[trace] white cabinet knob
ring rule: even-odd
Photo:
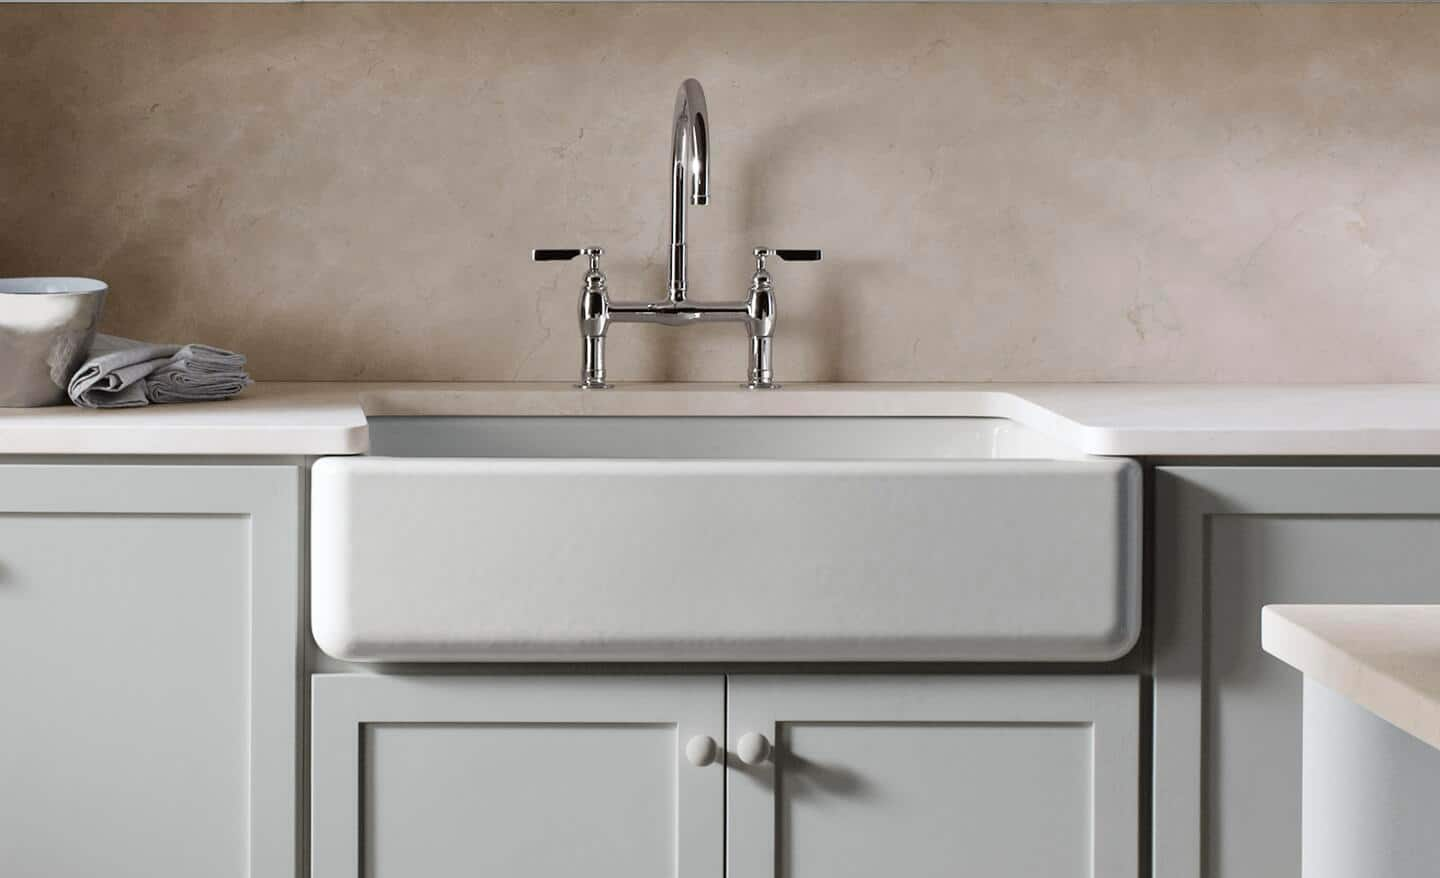
[[[771,749],[770,743],[764,735],[752,732],[741,736],[737,744],[736,753],[743,762],[752,766],[761,764],[769,757]]]
[[[691,738],[687,743],[685,749],[685,755],[689,762],[695,766],[702,767],[709,765],[715,761],[718,751],[718,746],[715,740],[709,736],[703,735],[698,735]]]

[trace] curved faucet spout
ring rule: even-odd
[[[685,163],[688,146],[689,169],[692,178],[691,203],[702,206],[708,203],[709,174],[708,109],[705,94],[701,83],[690,77],[682,83],[677,92],[673,117],[672,162]]]
[[[682,83],[677,92],[672,123],[671,210],[671,238],[668,291],[670,300],[675,303],[685,302],[687,286],[686,226],[687,176],[689,202],[697,206],[709,204],[709,141],[708,109],[703,88],[697,80],[689,78]]]

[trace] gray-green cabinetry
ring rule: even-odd
[[[146,878],[267,878],[296,874],[298,738],[300,472],[287,466],[53,465],[0,464],[0,836],[0,873],[9,876],[139,876]]]
[[[717,752],[724,733],[724,679],[718,676],[578,677],[520,675],[516,676],[320,675],[313,680],[312,878],[399,878],[500,875],[510,878],[640,878],[681,874],[719,876],[723,858],[723,765]],[[715,759],[696,766],[684,754],[694,737],[716,742]]]
[[[1440,467],[1204,467],[1159,469],[1156,487],[1154,762],[1154,873],[1157,878],[1299,878],[1301,853],[1302,677],[1260,651],[1260,607],[1270,603],[1433,603],[1440,599]]]
[[[734,759],[727,794],[729,875],[762,878],[869,878],[880,875],[932,878],[971,875],[993,878],[1124,878],[1137,875],[1139,686],[1134,676],[938,676],[916,675],[804,676],[738,675],[729,680],[728,739],[733,752],[744,735],[759,734],[773,744],[773,757],[753,766]]]
[[[313,714],[313,878],[396,878],[498,874],[537,878],[576,874],[620,878],[813,876],[823,878],[973,874],[996,878],[1137,875],[1139,686],[1134,676],[796,675],[573,677],[347,674],[316,677]],[[712,764],[693,764],[689,745],[703,735],[730,752]],[[748,765],[740,759],[745,735],[764,735],[770,753]]]

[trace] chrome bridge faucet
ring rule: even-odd
[[[754,249],[756,265],[745,300],[694,302],[687,299],[686,197],[692,205],[705,206],[709,199],[709,116],[704,91],[697,79],[686,79],[678,89],[672,122],[669,276],[667,298],[653,302],[611,301],[605,276],[600,268],[601,247],[532,250],[533,261],[569,260],[584,254],[590,262],[582,284],[579,308],[583,363],[580,388],[607,388],[604,358],[606,336],[611,323],[653,323],[675,327],[702,322],[726,321],[743,323],[750,338],[748,388],[774,389],[771,348],[776,316],[774,286],[765,262],[770,256],[793,261],[820,261],[821,250]]]

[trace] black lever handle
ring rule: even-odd
[[[536,249],[532,250],[532,260],[537,262],[544,261],[564,261],[572,259],[580,255],[581,249]]]
[[[592,247],[560,249],[556,248],[532,250],[532,260],[537,262],[546,261],[567,261],[581,255],[587,256],[589,260],[589,268],[591,272],[599,272],[599,258],[604,253],[603,249],[597,246]]]
[[[820,261],[822,257],[822,251],[818,249],[775,249],[762,247],[753,249],[757,271],[765,270],[765,260],[769,257],[774,256],[786,261]]]

